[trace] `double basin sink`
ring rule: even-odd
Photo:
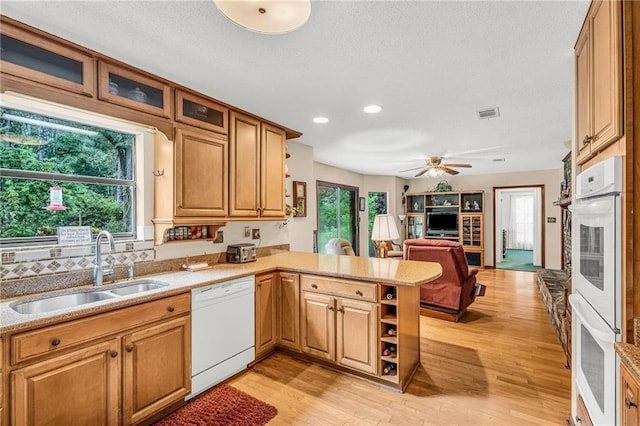
[[[95,302],[102,301],[135,294],[167,287],[169,284],[157,280],[147,279],[139,279],[141,280],[130,281],[125,284],[121,284],[116,287],[110,288],[97,287],[90,290],[85,289],[65,294],[49,296],[14,303],[10,307],[19,314],[38,314],[61,309],[65,309]]]

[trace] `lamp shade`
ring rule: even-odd
[[[299,28],[309,19],[311,7],[310,0],[214,0],[214,3],[223,15],[235,23],[249,30],[260,33],[275,34],[280,34],[290,32]]]
[[[399,233],[394,219],[391,214],[375,215],[371,239],[374,241],[387,241],[399,238]]]

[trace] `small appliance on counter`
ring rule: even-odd
[[[242,244],[235,244],[227,246],[227,263],[245,263],[249,262],[256,261],[257,256],[256,255],[257,249],[255,244],[246,243]]]

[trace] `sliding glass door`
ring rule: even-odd
[[[328,241],[333,238],[343,238],[347,240],[351,243],[356,254],[359,254],[358,243],[358,212],[357,208],[358,192],[358,188],[349,186],[318,181],[317,184],[317,216],[318,220],[317,247],[319,253],[326,253],[325,246]]]

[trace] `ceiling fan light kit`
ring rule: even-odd
[[[283,34],[296,30],[305,24],[310,15],[311,7],[310,0],[213,0],[215,5],[224,16],[233,22],[242,27],[251,31],[267,34]]]

